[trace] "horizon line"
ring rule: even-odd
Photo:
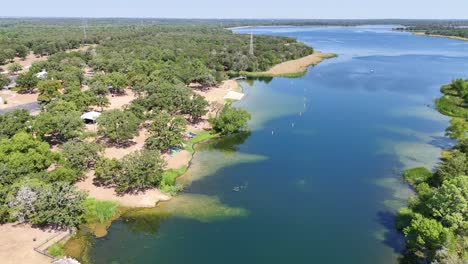
[[[44,18],[55,19],[84,19],[82,18],[91,19],[150,19],[173,20],[259,20],[257,21],[266,20],[287,20],[310,21],[321,21],[346,20],[350,21],[369,20],[429,20],[448,21],[450,20],[463,21],[468,21],[468,18],[226,18],[204,17],[194,17],[190,18],[174,17],[155,17],[141,16],[143,17],[125,16],[93,16],[89,17],[83,16],[1,16],[0,14],[0,19],[18,19],[25,18],[29,19],[33,18],[46,19]]]

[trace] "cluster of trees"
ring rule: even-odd
[[[278,62],[310,54],[314,51],[290,38],[260,37],[255,39],[256,56],[248,55],[249,36],[236,35],[216,25],[202,26],[191,26],[184,24],[138,26],[126,23],[113,25],[101,24],[89,28],[87,43],[100,43],[97,48],[92,47],[85,51],[63,51],[78,47],[82,41],[76,28],[67,23],[47,25],[23,23],[6,23],[0,20],[0,51],[5,44],[14,42],[39,55],[44,54],[51,55],[47,61],[36,62],[26,71],[18,75],[16,82],[18,91],[24,93],[39,92],[38,99],[41,103],[41,112],[35,117],[25,110],[16,110],[0,115],[0,222],[13,221],[26,221],[40,225],[76,226],[84,222],[95,206],[90,206],[85,194],[75,188],[73,183],[84,178],[88,170],[95,169],[97,184],[115,188],[116,192],[121,194],[159,186],[162,181],[165,163],[160,154],[183,144],[186,127],[190,122],[196,122],[208,112],[208,101],[186,86],[193,81],[204,85],[214,85],[223,80],[232,72],[243,70],[263,70]],[[250,115],[243,110],[232,108],[229,104],[214,118],[210,119],[216,132],[230,134],[245,130]],[[145,149],[128,155],[120,160],[103,158],[100,154],[103,149],[102,142],[124,143],[136,136],[144,126],[150,135],[145,144]],[[84,124],[80,117],[84,111],[100,108],[102,113],[97,120],[97,135],[109,140],[90,142],[85,139],[94,133],[86,132]],[[109,96],[120,96],[131,88],[138,97],[123,109],[103,110],[109,103]],[[85,78],[84,70],[91,67],[97,74]],[[22,49],[12,45],[16,51],[14,56],[23,56]],[[9,72],[18,72],[22,69],[13,63]],[[36,74],[44,70],[48,73],[44,78],[37,78]],[[51,151],[50,144],[57,144],[60,151]],[[2,76],[0,84],[8,84]]]
[[[468,258],[468,239],[467,235],[468,229],[468,122],[466,114],[467,108],[466,101],[468,92],[465,80],[456,80],[449,85],[443,86],[441,90],[445,95],[441,98],[436,100],[437,108],[443,113],[448,113],[453,117],[447,130],[447,135],[451,138],[457,140],[458,144],[445,155],[440,165],[432,172],[424,168],[414,168],[406,171],[403,175],[406,181],[412,185],[416,192],[416,196],[410,199],[408,208],[402,208],[397,217],[397,228],[404,233],[407,239],[407,251],[402,263],[465,263]]]

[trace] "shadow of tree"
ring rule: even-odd
[[[432,136],[430,141],[427,143],[429,144],[436,147],[444,149],[452,148],[455,144],[454,140],[451,139],[446,137],[438,136]]]
[[[395,253],[402,254],[405,252],[405,238],[403,234],[401,234],[396,230],[395,221],[396,216],[395,213],[388,211],[379,211],[377,214],[377,220],[381,225],[385,227],[386,231],[384,237],[383,243],[393,249]]]

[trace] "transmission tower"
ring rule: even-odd
[[[250,37],[250,44],[249,53],[252,57],[254,55],[254,51],[253,40],[253,35],[251,32]]]

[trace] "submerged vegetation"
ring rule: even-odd
[[[458,141],[458,145],[445,154],[441,164],[437,166],[435,173],[420,167],[407,170],[402,177],[415,188],[416,196],[410,199],[408,207],[401,209],[397,217],[396,227],[407,237],[406,255],[402,258],[402,263],[464,263],[468,258],[468,151],[467,143],[468,121],[466,114],[468,110],[467,100],[468,92],[468,82],[460,79],[454,81],[449,85],[443,86],[441,90],[444,96],[436,100],[437,109],[444,114],[453,116],[447,131],[448,136]]]

